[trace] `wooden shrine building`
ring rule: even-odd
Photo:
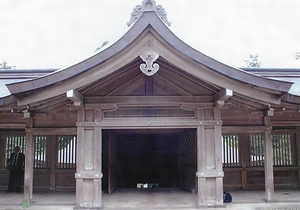
[[[136,188],[138,184],[149,183],[156,187],[180,188],[197,193],[197,207],[223,207],[223,191],[227,189],[250,189],[265,188],[266,200],[272,202],[274,192],[278,187],[298,188],[300,180],[300,126],[300,101],[297,80],[300,71],[295,69],[238,69],[223,64],[191,48],[172,33],[164,9],[152,0],[145,0],[133,10],[129,31],[114,44],[96,55],[66,69],[26,71],[18,70],[0,71],[0,188],[5,190],[7,186],[8,174],[5,163],[15,145],[19,145],[26,156],[24,179],[24,201],[32,201],[33,190],[51,190],[55,191],[76,190],[76,209],[92,208],[97,209],[102,207],[102,192],[111,194],[118,188]]]

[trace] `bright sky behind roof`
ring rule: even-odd
[[[130,19],[130,15],[136,5],[141,5],[142,0],[51,0],[0,0],[0,61],[5,60],[10,65],[15,65],[17,69],[42,68],[61,68],[73,65],[93,55],[96,48],[101,46],[104,41],[109,41],[109,46],[123,36],[129,29],[126,24]],[[182,40],[199,51],[219,61],[234,67],[243,67],[250,54],[258,54],[263,67],[276,67],[280,68],[289,67],[300,68],[300,60],[295,60],[293,55],[300,50],[300,0],[156,0],[157,5],[162,5],[167,13],[168,20],[172,22],[170,29]]]

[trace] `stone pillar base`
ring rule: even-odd
[[[73,207],[73,210],[101,210],[105,207],[103,206],[99,207]]]
[[[211,208],[226,208],[226,205],[224,204],[220,204],[222,205],[197,205],[197,208],[201,209],[202,207],[202,209]]]

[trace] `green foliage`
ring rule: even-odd
[[[30,202],[24,202],[22,206],[22,208],[29,208],[31,206]]]
[[[96,48],[96,50],[94,52],[98,51],[109,43],[108,41],[104,41],[100,47]]]
[[[238,150],[238,141],[239,143],[238,136],[236,135],[223,135],[224,142],[226,142],[227,146],[229,146],[230,147]]]
[[[0,69],[5,70],[11,69],[16,67],[15,66],[11,66],[7,65],[7,62],[3,60],[1,64],[0,62]]]
[[[249,58],[248,60],[244,60],[245,64],[246,62],[246,67],[252,67],[250,68],[256,67],[257,67],[257,68],[261,66],[261,62],[259,60],[259,56],[256,54],[251,54],[250,53]]]
[[[294,56],[296,60],[300,60],[300,52],[296,52],[294,55]]]
[[[73,139],[72,137],[64,136],[66,137],[62,136],[64,137],[59,137],[59,149],[61,150],[67,147]]]

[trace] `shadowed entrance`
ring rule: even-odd
[[[188,130],[175,129],[173,130],[141,130],[137,131],[131,130],[108,130],[104,132],[103,147],[103,190],[109,194],[113,193],[118,188],[169,188],[180,188],[195,192],[196,187],[195,183],[196,167],[195,138],[195,130]]]

